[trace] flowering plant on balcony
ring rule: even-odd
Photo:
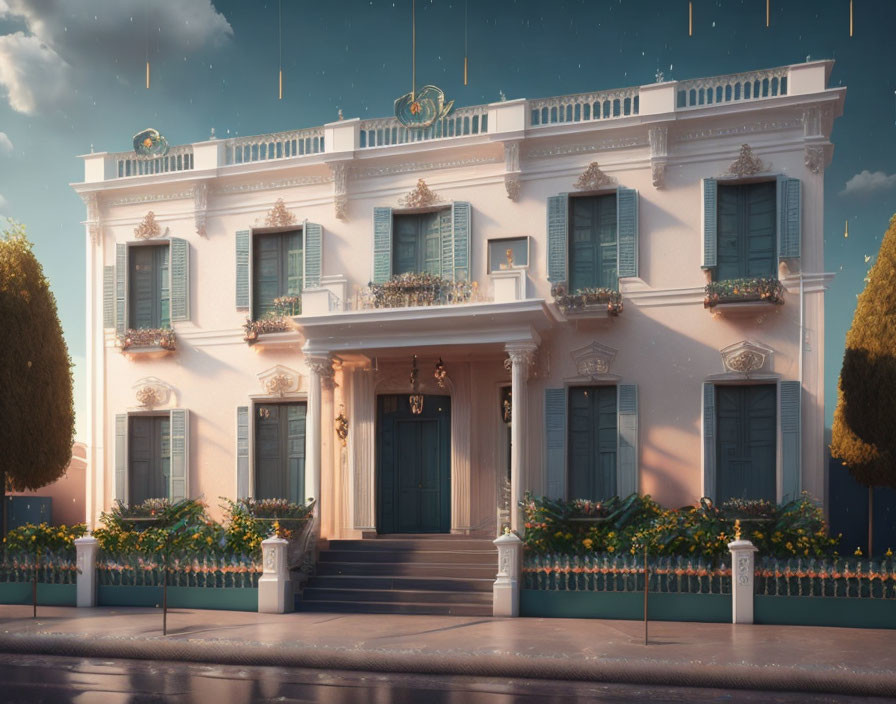
[[[274,312],[279,315],[284,316],[292,316],[301,314],[301,296],[295,295],[288,295],[275,298],[273,302]]]
[[[368,297],[374,308],[401,308],[405,307],[441,305],[469,302],[477,287],[475,282],[449,280],[429,273],[404,273],[393,277],[388,281],[381,284],[369,283],[368,288]]]
[[[709,308],[721,303],[757,301],[766,301],[772,304],[782,305],[784,301],[784,289],[782,284],[777,278],[769,277],[767,278],[744,278],[709,282],[705,288],[704,308]]]
[[[123,351],[135,347],[155,347],[171,351],[176,350],[175,335],[174,330],[167,328],[154,328],[152,329],[128,329],[124,335],[118,335],[118,345]]]
[[[258,341],[260,335],[269,333],[286,332],[292,329],[292,324],[288,317],[271,312],[260,319],[254,321],[248,318],[243,326],[245,333],[244,339],[250,346]]]
[[[551,290],[551,294],[561,311],[565,313],[574,312],[582,312],[599,307],[606,306],[607,313],[616,316],[623,310],[622,295],[618,290],[600,287],[581,288],[574,292],[569,292],[565,283],[554,284]]]

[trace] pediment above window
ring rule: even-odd
[[[570,355],[574,362],[577,373],[580,377],[585,377],[593,379],[601,378],[610,374],[610,369],[618,350],[596,342],[591,342],[590,344],[572,351]]]
[[[291,394],[298,393],[302,387],[302,375],[297,371],[282,365],[275,365],[275,366],[257,375],[264,394],[269,396],[280,397]]]
[[[747,376],[758,373],[771,371],[773,350],[767,346],[751,341],[745,340],[723,348],[720,351],[724,372]]]

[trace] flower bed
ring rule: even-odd
[[[822,512],[806,495],[779,507],[767,502],[733,501],[718,507],[704,497],[696,506],[665,510],[649,497],[632,494],[625,499],[615,497],[599,503],[580,500],[560,501],[527,495],[521,504],[525,517],[525,546],[528,553],[582,555],[596,553],[641,555],[646,547],[652,556],[678,555],[698,557],[715,560],[717,564],[728,557],[727,544],[735,538],[735,521],[742,518],[741,535],[756,544],[760,554],[783,557],[835,555],[840,540],[829,536]],[[751,517],[760,517],[759,521],[747,521]]]
[[[555,302],[563,313],[583,313],[592,310],[601,310],[605,308],[607,313],[614,316],[623,311],[622,295],[618,290],[598,287],[580,289],[574,292],[568,291],[565,283],[554,284],[551,290],[551,294]]]
[[[124,335],[118,335],[118,346],[124,351],[132,348],[153,347],[165,350],[172,351],[176,350],[175,335],[174,330],[167,328],[160,328],[156,329],[128,329]]]
[[[759,301],[766,301],[771,304],[784,304],[784,286],[777,278],[771,278],[745,278],[711,282],[706,285],[705,289],[704,308],[710,308],[723,303],[729,303]]]
[[[397,308],[465,303],[470,301],[476,288],[475,283],[464,281],[454,281],[426,273],[407,273],[394,276],[387,282],[380,284],[370,283],[365,297],[373,308]]]

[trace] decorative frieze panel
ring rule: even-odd
[[[347,220],[348,198],[347,186],[348,174],[348,170],[345,162],[335,162],[329,164],[334,182],[334,213],[336,218],[344,221]]]
[[[744,340],[724,348],[720,350],[723,366],[726,372],[733,372],[747,376],[765,369],[767,362],[770,362],[773,352],[771,348],[755,342]]]
[[[257,375],[264,394],[281,398],[285,395],[300,392],[302,384],[302,378],[298,371],[289,368],[282,365],[277,365]]]
[[[85,222],[87,225],[92,244],[97,245],[100,243],[102,231],[99,212],[99,201],[97,193],[84,193],[81,196],[87,208],[87,218]]]
[[[655,188],[660,189],[665,186],[666,161],[668,156],[668,128],[665,126],[651,127],[648,132],[649,137],[652,178],[652,182]]]
[[[200,182],[195,184],[193,190],[195,227],[198,235],[202,237],[206,237],[208,198],[209,187],[207,182]]]
[[[171,403],[173,395],[173,390],[171,386],[156,377],[149,376],[138,380],[132,387],[135,397],[137,408],[145,410],[152,410],[169,405]]]

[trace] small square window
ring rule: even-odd
[[[497,271],[521,268],[527,268],[529,263],[529,236],[524,236],[488,240],[488,269],[489,273]]]

